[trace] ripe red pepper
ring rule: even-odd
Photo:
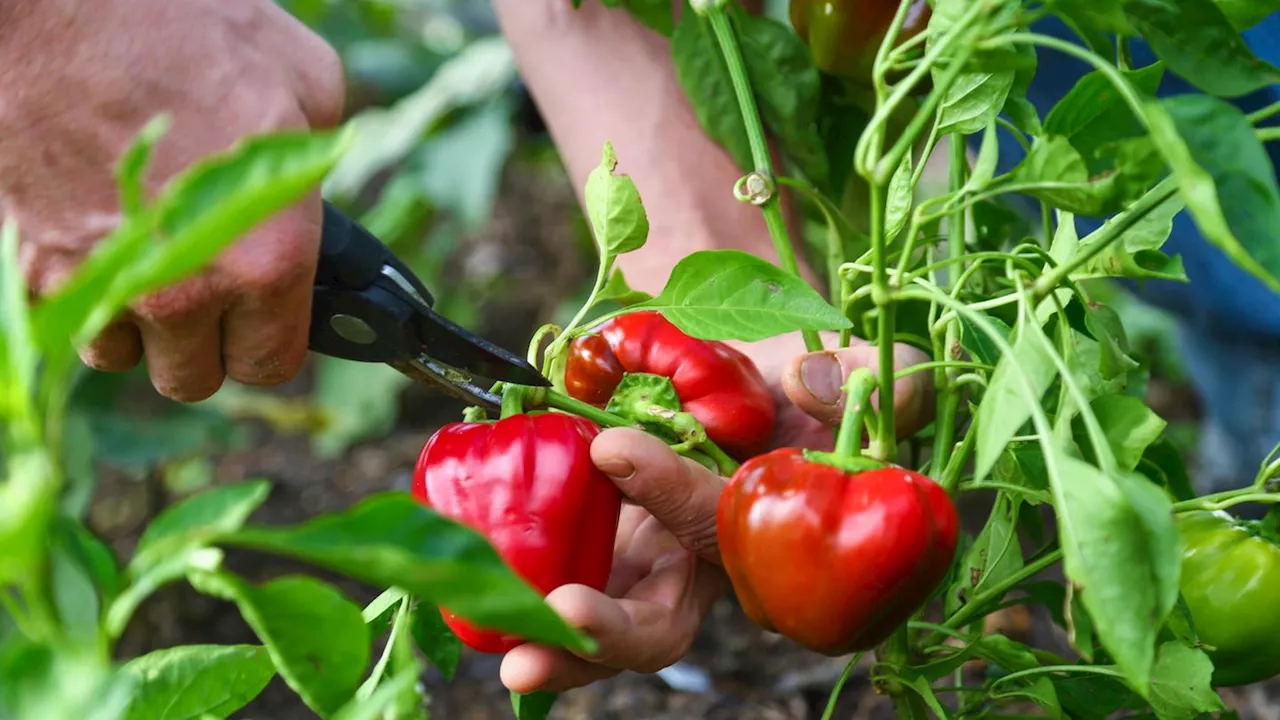
[[[927,600],[948,572],[960,534],[958,514],[947,492],[928,478],[903,468],[889,467],[853,472],[807,459],[799,448],[783,448],[746,461],[725,487],[718,508],[718,536],[722,561],[745,613],[758,625],[779,633],[816,652],[834,656],[873,648],[883,642]]]
[[[590,443],[601,430],[588,420],[559,413],[535,415],[516,414],[493,423],[452,423],[441,428],[426,442],[415,468],[412,485],[413,496],[435,511],[484,535],[511,569],[544,595],[565,584],[581,584],[603,591],[611,571],[622,497],[617,487],[590,459]],[[503,653],[523,643],[522,639],[474,626],[441,608],[445,621],[466,645],[484,653]]]
[[[870,85],[875,57],[888,32],[899,6],[898,0],[790,0],[789,13],[792,24],[800,38],[809,45],[815,65],[828,74],[849,79],[864,85]],[[933,11],[925,0],[914,0],[896,42],[900,45],[926,29]]]
[[[708,437],[731,456],[741,459],[763,452],[772,440],[776,411],[773,398],[760,371],[746,355],[722,342],[702,340],[685,334],[658,312],[638,311],[613,318],[595,329],[623,370],[628,373],[647,373],[669,378],[684,409],[704,425]],[[598,339],[574,339],[566,362],[565,383],[569,395],[581,401],[601,405],[610,398],[622,375],[613,373]]]

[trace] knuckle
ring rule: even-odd
[[[271,344],[262,346],[259,350],[250,356],[229,358],[227,362],[227,375],[238,382],[254,386],[269,386],[278,385],[288,381],[297,375],[305,361],[306,349],[304,344],[299,351],[295,344],[284,345]]]
[[[308,108],[312,124],[323,127],[340,124],[345,111],[345,93],[346,73],[341,57],[332,46],[322,41],[317,43],[318,49],[306,71],[313,75],[313,81],[309,84],[312,96],[303,105]]]
[[[136,301],[132,308],[133,314],[151,324],[163,326],[186,324],[206,312],[214,297],[197,284],[185,283],[184,284],[155,292]]]

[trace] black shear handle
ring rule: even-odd
[[[315,280],[316,285],[355,291],[367,289],[384,275],[384,266],[393,269],[400,277],[386,277],[397,284],[407,283],[429,307],[434,306],[434,299],[412,272],[375,236],[328,202],[324,200],[322,240]]]

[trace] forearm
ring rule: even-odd
[[[619,158],[619,171],[631,175],[639,189],[651,224],[647,246],[619,261],[633,287],[656,293],[662,287],[675,261],[693,251],[707,249],[740,249],[774,261],[777,257],[759,209],[734,199],[732,187],[742,174],[726,151],[704,134],[675,76],[668,40],[635,21],[626,11],[604,8],[598,0],[587,0],[575,11],[568,0],[493,0],[498,19],[514,51],[523,76],[558,147],[579,197],[590,171],[598,164],[603,143],[612,141]]]

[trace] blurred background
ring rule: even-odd
[[[585,296],[596,267],[592,240],[568,179],[521,82],[486,0],[280,0],[281,4],[330,40],[344,57],[349,81],[349,113],[359,123],[359,142],[325,184],[327,197],[356,215],[418,272],[437,299],[437,310],[519,353],[541,323],[566,320]],[[438,426],[461,417],[462,404],[414,385],[391,369],[313,356],[302,374],[286,386],[266,391],[228,383],[212,400],[190,406],[166,401],[152,390],[143,371],[113,376],[87,371],[76,393],[72,418],[75,496],[91,528],[126,558],[149,519],[176,499],[214,484],[258,477],[271,480],[275,488],[254,522],[293,523],[320,512],[347,507],[370,492],[408,488],[411,469],[421,446]],[[564,695],[553,717],[639,720],[663,718],[817,719],[846,660],[822,658],[755,629],[728,598],[716,608],[686,661],[659,676],[626,676]],[[127,657],[180,643],[255,641],[233,606],[199,595],[180,583],[158,592],[139,612],[120,649]],[[1154,372],[1148,395],[1155,408],[1193,448],[1198,408],[1178,360],[1170,318],[1117,292],[1113,298],[1135,346],[1141,347]],[[506,692],[497,680],[498,658],[467,653],[452,685],[429,675],[432,717],[455,720],[511,717]],[[313,716],[279,680],[237,717],[288,720]],[[892,711],[857,677],[847,687],[838,717],[892,717]],[[253,581],[301,570],[280,559],[231,552],[227,561]],[[1033,638],[1036,622],[1014,615],[1005,631]],[[360,602],[372,599],[377,590],[332,578]],[[784,18],[787,0],[771,0],[769,12]],[[1280,717],[1256,701],[1259,717]],[[1247,707],[1250,690],[1237,699]]]

